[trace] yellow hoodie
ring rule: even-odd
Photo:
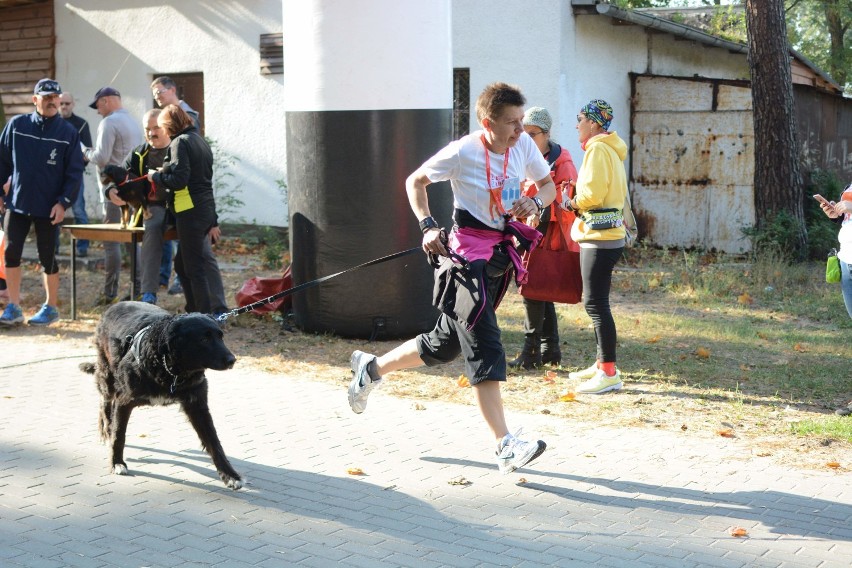
[[[627,156],[627,144],[614,132],[594,136],[586,142],[585,153],[576,185],[574,202],[581,213],[588,210],[603,209],[623,209],[627,193],[626,173],[623,163]],[[578,214],[572,227],[571,236],[577,242],[591,240],[617,240],[625,237],[625,227],[597,230],[590,229]]]

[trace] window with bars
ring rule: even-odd
[[[283,33],[277,33],[261,34],[259,50],[260,54],[260,75],[283,74]]]
[[[453,138],[458,139],[470,132],[470,68],[455,68],[453,71]]]

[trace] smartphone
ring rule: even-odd
[[[819,194],[814,194],[813,197],[816,200],[820,203],[824,205],[830,205],[830,201],[829,203],[824,197]]]

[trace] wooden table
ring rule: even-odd
[[[81,239],[99,241],[125,243],[131,243],[130,263],[131,285],[131,298],[135,298],[139,294],[136,285],[137,245],[141,243],[144,232],[144,227],[122,228],[119,223],[110,224],[63,225],[62,229],[70,232],[72,238],[71,249],[72,282],[71,291],[71,312],[72,320],[76,320],[76,279],[77,265],[76,240]],[[164,234],[164,240],[171,240],[176,239],[176,233],[173,229]]]

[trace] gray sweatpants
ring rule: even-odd
[[[149,293],[157,294],[159,286],[159,275],[163,251],[163,242],[164,223],[166,215],[166,207],[157,205],[148,205],[148,211],[151,218],[142,220],[145,229],[141,249],[140,261],[141,279],[141,294]]]

